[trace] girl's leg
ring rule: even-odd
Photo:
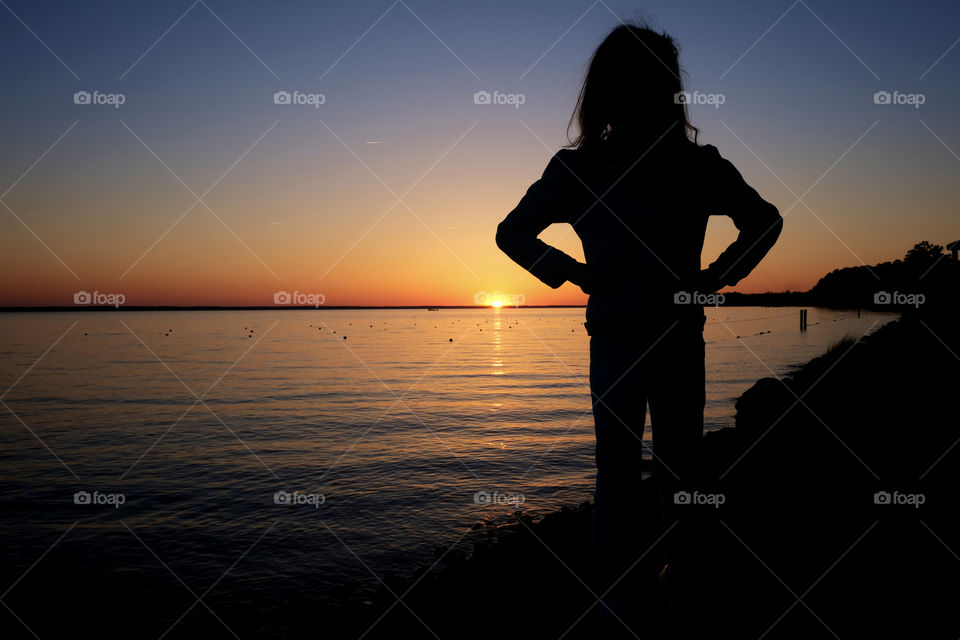
[[[678,327],[676,335],[658,347],[654,363],[656,371],[651,384],[650,401],[651,424],[653,433],[654,475],[660,496],[661,512],[664,528],[673,527],[664,539],[667,561],[670,566],[669,576],[672,602],[675,614],[689,617],[689,606],[695,606],[697,575],[697,528],[691,512],[684,513],[683,497],[678,498],[678,492],[692,493],[697,487],[699,447],[702,439],[705,390],[704,343],[700,331],[680,331]]]
[[[590,380],[595,422],[597,475],[593,509],[593,543],[596,595],[621,618],[632,618],[634,605],[624,576],[643,553],[637,533],[639,524],[641,465],[644,448],[642,440],[646,411],[646,380],[647,363],[641,358],[646,350],[635,342],[606,336],[593,336],[590,343]],[[601,603],[601,616],[611,617],[610,611]]]

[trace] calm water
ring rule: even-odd
[[[42,555],[42,559],[8,596],[75,591],[77,585],[109,571],[116,580],[134,574],[143,589],[178,588],[171,572],[200,592],[239,560],[222,588],[255,599],[258,593],[320,592],[350,580],[365,586],[377,575],[431,561],[437,544],[456,544],[477,521],[498,522],[514,510],[510,504],[476,504],[476,492],[523,495],[523,509],[538,514],[591,498],[593,441],[583,309],[420,311],[275,311],[0,314],[0,388],[5,389],[0,424],[2,578],[10,586]],[[733,400],[761,376],[782,375],[847,335],[857,337],[894,317],[810,309],[808,332],[799,333],[797,309],[733,308],[707,310],[707,429],[733,425]],[[74,504],[77,491],[124,504]],[[303,504],[275,504],[277,491],[298,492]]]

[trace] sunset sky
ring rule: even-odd
[[[831,269],[898,258],[920,239],[942,244],[960,238],[960,6],[954,1],[915,3],[829,3],[822,0],[650,2],[471,2],[424,0],[335,2],[190,0],[174,2],[38,2],[6,0],[0,8],[0,71],[5,89],[0,109],[0,305],[72,305],[75,291],[120,292],[131,305],[270,305],[279,290],[322,294],[327,305],[473,304],[479,291],[520,294],[528,304],[582,304],[586,298],[572,283],[553,291],[511,262],[494,244],[495,228],[566,140],[566,127],[589,55],[618,20],[644,17],[679,40],[688,92],[723,95],[723,105],[693,105],[693,123],[786,218],[779,245],[737,291],[805,290]],[[703,258],[704,267],[735,237],[731,222],[712,219]],[[571,227],[554,226],[541,237],[582,260],[582,250]],[[523,105],[473,103],[477,91],[522,94]],[[323,104],[274,104],[277,91],[324,96]],[[918,93],[923,104],[875,104],[877,91],[903,97]],[[78,91],[109,102],[120,93],[124,104],[74,104]]]

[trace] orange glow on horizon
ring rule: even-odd
[[[487,162],[481,144],[473,157],[454,156],[405,200],[417,216],[394,204],[388,191],[369,188],[372,179],[363,166],[342,157],[316,168],[315,180],[302,167],[241,180],[245,163],[210,203],[223,222],[198,205],[177,223],[185,207],[181,186],[174,182],[147,199],[121,192],[114,201],[100,202],[89,193],[80,198],[68,190],[33,191],[48,198],[29,208],[29,183],[20,187],[22,201],[12,200],[30,231],[12,215],[0,216],[0,247],[5,259],[0,281],[0,303],[6,306],[73,306],[76,292],[121,293],[130,306],[271,306],[278,291],[321,296],[325,306],[463,306],[584,305],[588,297],[571,282],[553,290],[515,264],[494,245],[496,225],[514,206],[547,161],[536,147],[497,162]],[[953,239],[947,224],[912,231],[906,222],[875,235],[865,236],[856,222],[882,205],[866,201],[842,208],[829,205],[839,194],[823,186],[816,212],[831,224],[829,229],[799,208],[787,213],[783,235],[755,272],[731,289],[738,292],[805,291],[832,269],[901,258],[915,241]],[[737,235],[732,222],[719,216],[711,218],[701,262],[706,267]],[[542,240],[583,261],[582,245],[570,225],[557,224],[541,233]],[[772,179],[755,170],[748,180],[784,212],[790,203]],[[832,235],[831,230],[851,242],[850,249]],[[150,166],[141,170],[152,178],[157,168]],[[406,167],[407,159],[389,166]],[[106,234],[93,221],[107,226]],[[44,184],[56,184],[55,175]]]

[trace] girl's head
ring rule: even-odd
[[[659,139],[696,140],[698,131],[689,121],[683,92],[677,45],[670,36],[658,33],[643,25],[620,25],[612,31],[594,53],[581,89],[570,124],[577,123],[580,133],[570,141],[570,146],[581,148],[597,148],[601,142],[612,141],[628,147],[649,146]]]

